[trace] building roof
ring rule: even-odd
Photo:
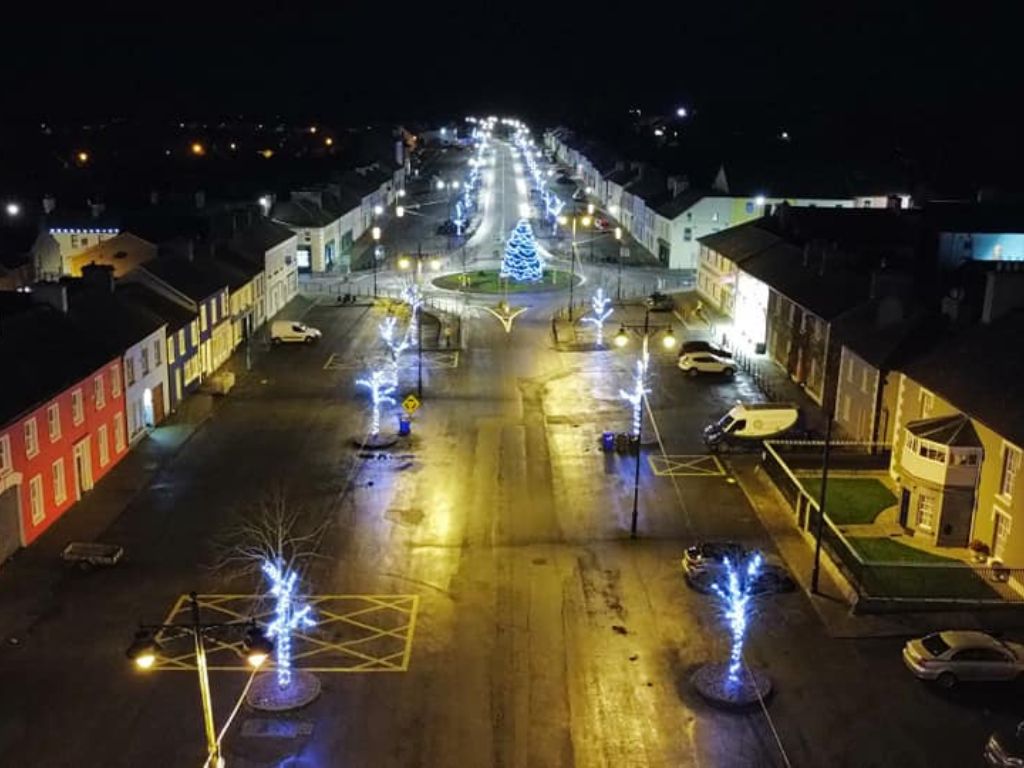
[[[383,182],[378,174],[375,174],[368,171],[360,172],[353,170],[349,170],[341,174],[337,179],[337,184],[351,193],[359,197],[360,201],[365,197],[379,190],[380,187]]]
[[[338,215],[329,212],[311,200],[304,199],[279,202],[275,204],[270,214],[271,219],[288,226],[299,227],[320,228],[329,225],[338,220]]]
[[[138,303],[122,299],[118,291],[111,293],[100,293],[79,283],[69,291],[69,316],[76,324],[85,329],[113,355],[120,355],[127,349],[148,337],[167,324],[167,320]]]
[[[919,437],[936,443],[954,447],[964,447],[981,448],[982,444],[969,417],[962,414],[945,416],[908,422],[905,429]]]
[[[41,405],[92,374],[116,358],[109,350],[86,330],[78,326],[59,311],[47,305],[36,305],[26,311],[5,316],[0,324],[0,357],[3,361],[4,372],[0,379],[0,424],[8,424],[29,411]]]
[[[914,355],[923,353],[947,331],[948,321],[942,316],[915,305],[909,308],[904,308],[904,302],[895,296],[883,296],[869,301],[852,309],[835,319],[831,327],[831,332],[837,340],[875,368],[884,371],[892,370]]]
[[[228,286],[226,280],[203,259],[192,259],[182,256],[162,256],[146,263],[142,268],[193,301],[200,302]]]
[[[648,170],[625,186],[624,191],[647,202],[653,203],[666,197],[668,190],[665,175]]]
[[[232,249],[244,256],[263,264],[266,253],[275,247],[296,237],[295,233],[286,226],[262,217],[255,220],[248,226],[238,232],[232,240]]]
[[[708,193],[696,190],[686,190],[674,196],[667,197],[654,206],[654,210],[660,215],[669,220],[673,220],[692,207],[701,200],[712,195]]]
[[[1018,310],[1007,314],[990,323],[977,324],[936,344],[926,353],[912,358],[899,367],[901,371],[927,389],[937,394],[958,409],[1019,446],[1024,447],[1024,403],[1017,383],[1024,379],[1024,347],[1014,341],[1024,337],[1024,311]]]
[[[636,171],[628,166],[617,170],[613,170],[608,173],[604,174],[603,178],[612,183],[622,186],[629,184],[636,177]]]
[[[105,230],[120,230],[120,218],[110,213],[98,209],[95,214],[89,211],[64,208],[58,208],[45,216],[46,227],[51,231],[66,230],[82,231]]]
[[[89,264],[108,265],[114,268],[114,277],[121,277],[136,267],[157,256],[157,246],[129,232],[123,232],[88,248],[70,259],[69,273],[76,277],[82,275],[82,267]]]
[[[138,307],[166,321],[168,333],[172,333],[184,327],[197,318],[197,313],[165,297],[141,283],[131,282],[118,283],[116,293],[121,302]]]

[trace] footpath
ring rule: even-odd
[[[188,396],[162,424],[152,429],[131,448],[125,457],[78,502],[67,511],[28,547],[19,550],[0,566],[0,642],[18,645],[38,617],[44,613],[67,570],[73,567],[62,562],[60,556],[66,545],[73,541],[103,541],[103,535],[117,519],[212,419],[225,397],[200,391]],[[235,372],[236,380],[249,375],[244,344],[237,349],[221,370]],[[282,316],[301,317],[314,303],[299,295],[282,312]],[[268,348],[266,341],[258,339],[250,351],[250,363]]]

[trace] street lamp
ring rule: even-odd
[[[396,208],[396,216],[399,218],[403,218],[405,214],[405,207],[399,204]]]
[[[576,238],[577,222],[584,227],[589,227],[591,223],[590,215],[581,217],[574,215],[571,219],[571,230],[572,234],[571,249],[571,263],[570,288],[569,304],[568,311],[569,321],[573,322],[573,305],[575,273],[576,247],[577,249]],[[564,216],[559,216],[558,222],[564,226],[569,220]]]
[[[19,215],[21,211],[21,207],[18,203],[14,202],[8,202],[5,207],[5,211],[8,216],[13,218]]]
[[[377,272],[378,250],[381,237],[381,228],[378,226],[372,226],[371,235],[374,242],[374,248],[372,253],[373,271],[373,293],[375,299],[377,295]]]
[[[191,592],[189,596],[190,604],[190,623],[141,625],[125,654],[140,670],[148,670],[153,667],[161,650],[158,636],[167,641],[189,636],[193,641],[200,691],[200,696],[208,754],[207,765],[219,767],[224,765],[218,736],[215,730],[205,642],[208,637],[225,640],[230,637],[242,636],[248,663],[255,669],[259,669],[273,650],[273,643],[259,628],[254,621],[218,623],[202,623],[197,593]]]
[[[637,537],[638,514],[638,503],[643,412],[643,404],[646,398],[646,376],[649,360],[649,340],[652,334],[661,331],[665,332],[662,338],[662,346],[667,350],[675,347],[676,339],[671,325],[651,326],[649,321],[650,313],[650,306],[645,306],[644,322],[642,326],[622,324],[614,339],[615,346],[623,349],[629,342],[629,329],[642,333],[642,346],[641,355],[637,365],[637,381],[633,401],[636,445],[636,458],[634,476],[634,490],[630,534],[633,539]]]
[[[376,204],[373,209],[373,214],[376,216],[381,216],[384,212],[384,207],[380,204]]]
[[[423,395],[422,363],[423,339],[423,328],[422,317],[416,319],[415,314],[418,310],[413,306],[414,320],[418,320],[417,328],[417,397],[422,401]],[[419,288],[422,284],[423,263],[425,259],[421,249],[421,245],[418,245],[415,258],[416,262],[415,271],[415,283]],[[402,271],[412,268],[412,261],[410,257],[404,256],[398,260],[398,266]],[[429,261],[429,266],[432,271],[437,271],[442,267],[441,259],[432,256]]]

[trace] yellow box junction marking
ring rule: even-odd
[[[403,672],[408,670],[419,599],[419,595],[309,595],[302,599],[312,607],[317,623],[315,627],[294,633],[292,637],[293,661],[296,668],[322,673]],[[198,595],[203,622],[229,622],[255,620],[265,627],[273,618],[274,608],[272,598],[256,595]],[[242,647],[242,632],[234,642],[224,642],[207,637],[206,644],[209,669],[219,671],[250,671]],[[163,648],[152,669],[166,671],[195,670],[195,656],[191,637],[169,640],[157,636]],[[188,624],[191,619],[189,597],[181,595],[163,622]]]
[[[712,455],[649,455],[648,460],[651,468],[655,475],[660,476],[725,476],[725,469],[717,457]]]

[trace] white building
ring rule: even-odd
[[[276,203],[270,214],[271,220],[284,225],[297,235],[296,258],[299,273],[321,273],[335,271],[339,262],[341,239],[341,215],[322,207],[322,194],[318,189],[294,191],[290,201]]]
[[[296,254],[298,239],[297,235],[285,226],[264,218],[258,218],[236,235],[231,244],[233,250],[253,264],[262,266],[265,277],[265,286],[263,319],[270,320],[298,293],[298,274]],[[257,316],[257,326],[262,323]]]

